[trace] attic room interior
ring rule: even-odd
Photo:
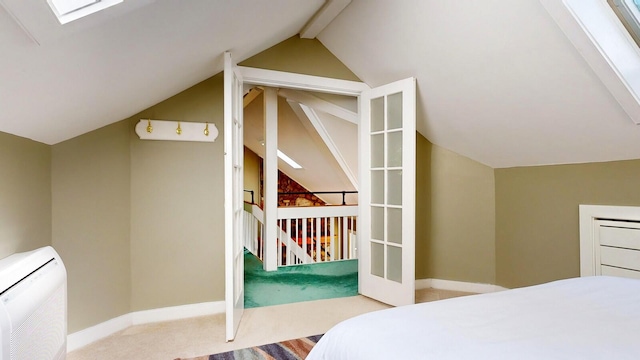
[[[388,332],[401,327],[407,313],[413,327],[432,322],[435,313],[504,315],[497,301],[509,301],[512,319],[544,328],[545,315],[527,317],[537,305],[550,315],[569,313],[548,300],[592,314],[567,293],[594,294],[593,302],[617,300],[616,318],[568,317],[558,347],[509,348],[549,358],[546,348],[572,355],[590,347],[565,333],[578,333],[591,340],[585,321],[611,329],[601,343],[607,357],[640,355],[637,343],[607,343],[610,336],[636,332],[640,311],[636,301],[640,266],[640,193],[637,186],[640,170],[640,4],[635,0],[484,0],[475,2],[354,0],[191,1],[119,0],[0,0],[0,256],[0,359],[9,358],[8,334],[19,328],[15,299],[25,279],[54,267],[64,288],[57,332],[60,344],[47,359],[175,358],[188,359],[324,334],[311,340],[309,359],[336,358],[329,347],[358,344],[379,351],[364,358],[384,358],[386,349],[403,347],[423,330]],[[398,306],[359,289],[359,296],[243,310],[240,300],[243,280],[233,260],[242,249],[244,190],[258,186],[236,176],[255,164],[241,156],[244,145],[266,161],[265,181],[280,169],[309,190],[356,190],[358,227],[348,227],[359,265],[359,279],[379,278],[386,283],[363,282],[379,292],[409,292],[416,305]],[[137,123],[156,120],[204,124],[218,132],[215,142],[146,141],[135,132]],[[384,165],[371,165],[377,149],[369,143],[378,134],[388,147],[395,132],[407,135],[401,144],[402,165],[389,165],[390,151],[383,156]],[[394,187],[386,176],[382,204],[375,202],[375,172],[402,176],[402,203],[389,202]],[[278,94],[277,108],[302,121],[294,126],[281,121],[252,127],[248,119],[265,117],[274,109],[265,94]],[[333,148],[318,133],[304,111],[310,97],[323,107],[315,109]],[[476,348],[461,336],[458,349],[500,359],[501,348]],[[392,95],[403,92],[399,129],[392,128]],[[265,208],[265,234],[275,233],[276,204]],[[276,147],[300,162],[303,168],[295,171],[276,158]],[[400,248],[412,261],[396,273],[391,260]],[[411,91],[375,92],[411,78]],[[375,100],[383,99],[382,130],[375,130]],[[19,259],[47,261],[30,269],[18,267]],[[277,146],[265,135],[277,125]],[[249,89],[259,89],[259,94],[244,106]],[[374,208],[384,209],[383,222],[376,221]],[[425,309],[423,318],[408,313],[412,309]],[[379,313],[382,318],[350,329]],[[24,349],[41,342],[26,338]],[[393,222],[396,211],[402,210],[402,222]],[[494,334],[495,328],[479,328],[482,334]],[[275,241],[263,245],[273,254]],[[436,334],[433,341],[454,341]],[[564,283],[595,278],[593,283]],[[274,194],[274,180],[264,185]],[[334,115],[347,113],[351,123]],[[598,289],[611,289],[608,298]],[[378,225],[384,239],[375,236]]]

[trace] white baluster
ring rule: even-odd
[[[302,221],[302,244],[305,254],[308,254],[308,249],[309,249],[308,245],[309,241],[307,237],[308,218],[303,218]],[[306,259],[308,258],[304,256],[304,260],[303,263],[307,263]]]
[[[336,235],[335,226],[335,217],[330,217],[326,220],[331,222],[327,225],[329,232],[328,240],[329,242],[329,246],[331,249],[331,255],[330,257],[331,261],[337,260],[336,259],[336,254],[337,256],[338,247],[334,237],[335,233]]]
[[[289,218],[290,219],[286,219],[286,240],[287,244],[286,249],[287,247],[286,255],[287,253],[286,260],[286,264],[291,266],[292,262],[292,256],[294,253],[291,238],[291,219]]]

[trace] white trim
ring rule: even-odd
[[[418,290],[427,289],[432,287],[431,284],[431,280],[433,279],[416,279],[415,282],[415,289]]]
[[[595,235],[596,223],[597,219],[606,219],[627,220],[640,221],[640,207],[628,206],[583,205],[579,205],[580,246],[580,276],[591,276],[597,274],[596,251],[596,246],[599,246],[599,241],[596,241]]]
[[[312,130],[319,135],[324,144],[329,150],[340,167],[351,183],[355,190],[358,190],[358,182],[357,178],[342,155],[342,153],[335,143],[316,112],[311,108],[301,103],[296,102],[292,100],[286,100],[301,121],[306,117],[309,120],[302,123],[310,131]],[[311,125],[310,128],[307,123]]]
[[[124,0],[105,0],[97,1],[90,5],[78,8],[62,8],[59,10],[60,5],[66,5],[59,2],[57,6],[54,0],[47,0],[47,3],[58,20],[62,25],[81,18],[106,9],[112,6],[122,3]]]
[[[122,330],[133,325],[133,318],[132,313],[128,313],[82,330],[78,331],[67,336],[67,352],[73,351]]]
[[[241,74],[245,84],[252,84],[278,88],[287,88],[322,92],[342,95],[359,96],[364,91],[370,89],[367,84],[360,82],[322,77],[262,69],[238,66],[238,70]]]
[[[225,310],[225,301],[218,301],[216,302],[209,302],[184,305],[163,308],[140,311],[132,313],[133,319],[133,325],[145,324],[150,323],[175,320],[195,317],[214,314],[223,313]]]
[[[296,90],[286,89],[280,89],[278,92],[279,95],[288,99],[307,106],[316,110],[327,113],[334,116],[357,125],[359,122],[360,117],[358,113],[351,111],[333,103],[308,93]]]
[[[263,102],[264,100],[264,124],[265,148],[263,162],[263,172],[264,204],[263,209],[265,218],[264,219],[264,254],[263,265],[265,271],[276,271],[278,267],[278,259],[280,255],[277,248],[278,244],[276,240],[278,236],[277,214],[278,208],[278,160],[277,156],[278,134],[278,102],[276,89],[268,87],[264,89]]]
[[[326,217],[333,217],[354,216],[358,215],[358,205],[344,205],[342,206],[323,206],[301,207],[277,207],[277,219],[313,218]]]
[[[71,352],[131,326],[159,322],[210,315],[225,313],[225,301],[200,303],[170,307],[139,311],[125,314],[71,334],[67,335],[67,352]]]
[[[324,5],[303,28],[300,32],[300,37],[302,38],[313,39],[329,25],[351,2],[351,0],[328,0]]]
[[[507,290],[509,289],[497,285],[477,283],[473,283],[438,279],[417,279],[415,286],[416,290],[431,288],[435,289],[455,291],[475,293],[489,293]]]
[[[256,87],[252,87],[246,94],[243,98],[243,107],[246,107],[245,108],[252,102],[261,94],[263,93],[263,89]]]

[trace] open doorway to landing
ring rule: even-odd
[[[277,198],[278,227],[277,242],[277,271],[265,271],[263,242],[264,176],[265,164],[264,101],[262,89],[253,88],[244,97],[244,144],[245,234],[252,241],[245,243],[244,264],[244,302],[246,308],[358,295],[358,264],[355,258],[355,231],[358,207],[357,186],[354,182],[357,171],[357,125],[329,114],[314,112],[292,99],[314,101],[325,106],[352,106],[348,111],[357,110],[357,100],[344,97],[323,95],[324,99],[308,93],[285,91],[278,91],[278,126],[277,145],[278,155]],[[286,154],[300,164],[297,168],[281,158],[280,153]]]

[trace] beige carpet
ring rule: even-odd
[[[212,354],[252,346],[259,345],[324,333],[340,321],[365,313],[388,308],[388,306],[362,296],[313,301],[249,309],[245,311],[235,342],[225,343],[225,315],[221,314],[174,321],[134,326],[68,354],[67,360],[97,360],[126,359],[163,360]],[[467,293],[429,289],[416,291],[416,301],[421,302],[437,300],[469,294]]]

